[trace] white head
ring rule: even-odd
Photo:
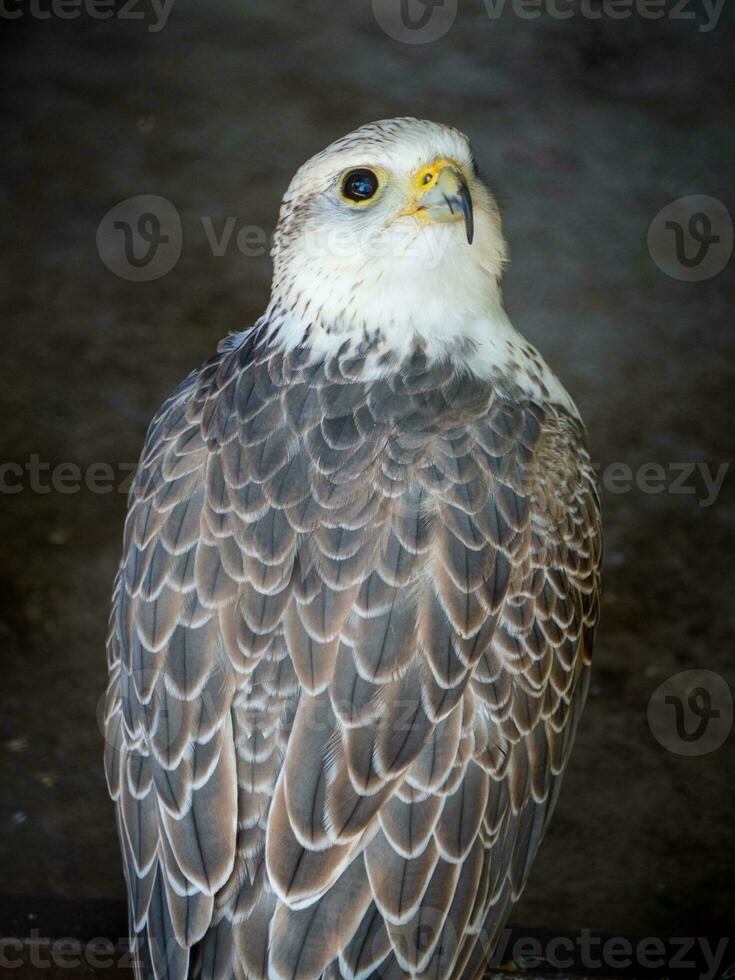
[[[307,329],[309,344],[326,349],[351,337],[394,347],[418,338],[431,348],[442,349],[458,342],[472,323],[500,304],[498,283],[506,253],[497,206],[480,178],[467,138],[455,129],[427,121],[402,118],[371,123],[338,140],[304,164],[294,176],[284,198],[273,244],[274,274],[269,319],[278,321],[278,333],[283,343],[299,343]]]
[[[467,138],[458,130],[428,121],[400,118],[368,124],[332,144],[299,168],[284,197],[272,251],[274,270],[270,307],[258,323],[266,328],[271,342],[290,348],[305,342],[316,358],[336,351],[349,341],[365,353],[364,376],[384,373],[418,344],[429,358],[449,358],[498,385],[508,384],[537,398],[553,400],[576,412],[571,400],[538,353],[513,329],[502,307],[499,280],[507,253],[495,200],[481,180]]]

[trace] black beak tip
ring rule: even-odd
[[[459,197],[461,208],[465,223],[466,233],[468,244],[472,244],[474,236],[474,228],[473,209],[472,202],[469,191],[464,185],[460,192]]]
[[[463,196],[463,212],[465,223],[466,233],[468,244],[472,244],[474,236],[474,225],[472,204],[470,202],[467,196]]]

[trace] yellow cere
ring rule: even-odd
[[[454,168],[461,173],[463,173],[462,169],[456,161],[449,158],[437,158],[429,165],[420,169],[413,177],[413,184],[417,195],[423,194],[427,190],[432,187],[441,171],[446,165]]]

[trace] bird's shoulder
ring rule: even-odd
[[[262,446],[264,452],[247,460],[254,478],[263,478],[280,458],[304,451],[319,471],[332,475],[360,448],[366,458],[377,445],[404,470],[447,455],[459,457],[465,447],[492,469],[513,460],[544,487],[568,486],[585,477],[588,464],[585,431],[580,421],[566,406],[547,400],[530,398],[510,379],[484,379],[448,360],[431,362],[420,349],[397,362],[388,355],[376,358],[371,350],[346,344],[330,357],[314,359],[307,346],[286,351],[268,345],[261,333],[254,329],[237,342],[224,341],[215,355],[183,381],[161,407],[149,426],[133,491],[139,495],[150,475],[160,467],[161,457],[196,448],[205,454],[220,453],[231,443]]]

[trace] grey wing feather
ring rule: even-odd
[[[301,351],[285,355],[252,341],[222,354],[184,384],[154,421],[132,496],[110,637],[106,764],[111,795],[117,801],[133,928],[143,967],[157,977],[185,976],[190,958],[201,977],[363,977],[378,969],[384,977],[419,974],[438,978],[479,973],[525,880],[554,803],[584,699],[599,595],[599,520],[593,477],[578,424],[562,411],[509,401],[478,381],[417,358],[382,382],[361,383],[359,362],[345,356],[306,366]]]

